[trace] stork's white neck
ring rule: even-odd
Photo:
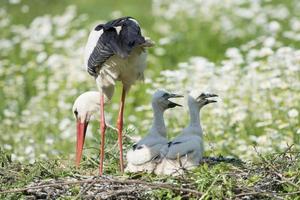
[[[203,134],[203,132],[200,121],[200,110],[201,108],[197,105],[189,105],[190,122],[189,127],[197,128],[197,134],[200,134],[201,137]]]
[[[166,137],[166,128],[165,126],[163,114],[164,114],[164,110],[160,108],[157,104],[152,104],[153,112],[153,119],[152,126],[150,130],[150,134],[158,134],[164,137]]]

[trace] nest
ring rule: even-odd
[[[211,188],[216,187],[216,190],[222,198],[239,199],[282,199],[290,197],[295,197],[300,194],[298,165],[299,161],[300,152],[293,150],[291,146],[283,152],[265,157],[258,155],[259,160],[255,163],[246,163],[238,159],[219,156],[220,157],[207,157],[203,158],[202,163],[208,164],[208,176],[210,183],[204,188],[199,190],[200,184],[196,182],[202,178],[207,181],[207,175],[201,176],[206,171],[197,172],[196,180],[193,171],[187,171],[182,176],[176,177],[159,177],[155,178],[143,177],[144,174],[135,174],[135,176],[126,177],[108,176],[86,176],[76,175],[58,178],[46,179],[38,178],[25,187],[0,191],[0,195],[15,194],[19,194],[28,199],[155,199],[164,197],[171,199],[178,196],[182,199],[198,199],[202,197],[215,197],[213,193],[209,194],[207,188]],[[226,165],[228,169],[219,168],[223,171],[210,173],[209,169],[214,165],[221,163],[230,163],[230,165]],[[225,185],[229,182],[233,184]],[[293,177],[290,173],[294,173]]]
[[[55,199],[63,197],[75,197],[82,199],[145,199],[149,191],[152,191],[152,187],[144,184],[145,183],[134,182],[126,180],[117,179],[107,176],[97,176],[91,177],[87,176],[85,177],[66,177],[57,179],[37,180],[33,181],[28,187],[28,188],[24,193],[27,199]]]

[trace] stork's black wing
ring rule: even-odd
[[[104,31],[99,38],[95,47],[90,55],[88,59],[88,66],[87,66],[89,74],[97,78],[98,73],[101,68],[102,64],[113,55],[117,55],[123,58],[128,57],[134,47],[138,46],[145,43],[145,38],[141,35],[141,31],[139,26],[137,22],[133,18],[129,17],[123,17],[109,22],[105,24],[101,24],[96,27],[94,31]]]

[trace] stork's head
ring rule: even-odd
[[[164,111],[165,110],[171,108],[173,108],[177,106],[183,106],[179,104],[178,104],[169,100],[172,98],[175,98],[184,97],[181,95],[170,93],[162,90],[158,90],[153,94],[152,99],[152,106],[155,106],[159,108]]]
[[[208,104],[218,102],[214,99],[211,98],[215,97],[218,97],[218,95],[210,93],[203,93],[196,95],[196,93],[195,92],[191,92],[188,96],[188,102],[189,108],[193,108],[195,107],[200,109],[204,106]]]
[[[72,110],[77,122],[77,137],[76,158],[76,164],[78,167],[81,159],[81,158],[86,132],[90,118],[95,111],[99,110],[100,106],[100,93],[95,91],[90,91],[82,94],[75,100]]]
[[[82,94],[75,100],[72,111],[77,121],[80,121],[81,123],[85,122],[89,122],[90,118],[93,114],[95,111],[99,110],[100,106],[100,93],[95,91],[90,91]]]

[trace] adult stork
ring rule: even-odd
[[[146,59],[147,55],[146,48],[152,46],[153,42],[149,39],[146,39],[142,36],[140,27],[137,21],[131,17],[123,17],[108,22],[105,24],[98,24],[91,32],[88,39],[85,50],[85,65],[89,74],[95,78],[99,89],[101,93],[100,102],[100,128],[101,133],[100,160],[99,172],[101,176],[103,172],[104,151],[105,135],[106,126],[104,112],[104,101],[108,101],[112,98],[116,81],[121,81],[123,85],[121,100],[117,123],[118,135],[118,140],[120,151],[120,169],[122,173],[124,170],[122,142],[123,115],[125,99],[125,95],[136,80],[142,80],[144,76],[143,73],[146,66]]]
[[[203,140],[203,132],[200,120],[200,110],[206,105],[211,103],[215,103],[216,101],[209,98],[213,97],[217,97],[217,95],[208,93],[202,93],[197,96],[193,93],[188,96],[188,103],[190,118],[190,122],[188,126],[182,130],[182,133],[169,142],[168,145],[161,149],[161,157],[164,157],[161,163],[159,163],[155,171],[156,174],[168,174],[177,175],[183,173],[182,169],[191,169],[197,166],[202,158],[204,149]]]
[[[145,171],[148,172],[153,172],[157,164],[156,161],[160,159],[160,151],[162,147],[168,144],[166,127],[164,121],[164,112],[168,109],[173,108],[177,106],[182,106],[174,102],[170,101],[171,98],[178,98],[183,96],[166,92],[162,90],[158,90],[153,94],[152,98],[153,120],[152,125],[147,135],[138,142],[132,146],[132,148],[127,153],[127,164],[126,171],[133,172]]]

